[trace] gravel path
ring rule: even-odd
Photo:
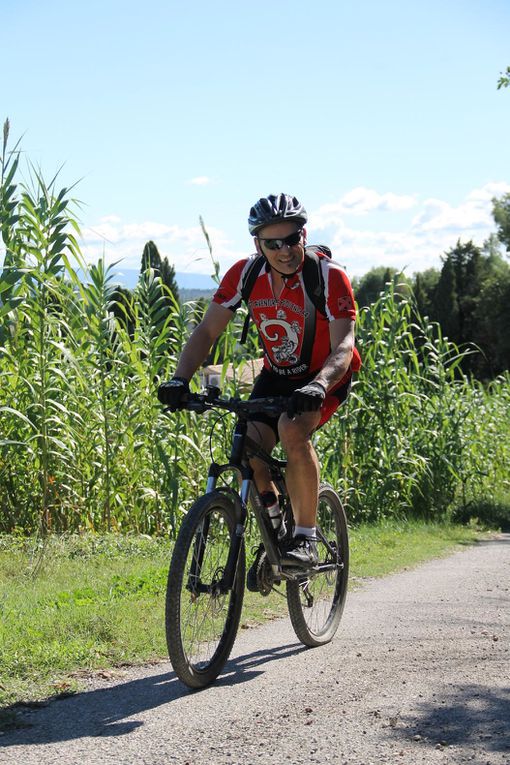
[[[0,763],[31,765],[62,763],[161,765],[248,765],[333,763],[337,765],[419,765],[461,763],[500,765],[510,763],[510,535],[502,535],[449,556],[380,580],[371,581],[349,595],[341,627],[332,644],[309,651],[298,644],[287,619],[257,629],[241,630],[225,673],[213,687],[191,694],[176,680],[167,662],[94,679],[86,692],[24,713],[26,726],[0,736]]]

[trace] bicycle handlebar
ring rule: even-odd
[[[187,400],[183,404],[182,408],[199,413],[203,413],[216,408],[232,412],[239,416],[245,418],[252,413],[263,413],[273,416],[278,416],[289,409],[290,397],[278,396],[266,397],[258,399],[241,399],[236,397],[232,397],[227,399],[220,398],[220,389],[212,386],[208,388],[206,393],[190,393]]]

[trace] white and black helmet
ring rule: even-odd
[[[248,220],[249,230],[251,235],[255,236],[260,229],[267,225],[275,223],[293,220],[303,226],[307,221],[307,214],[304,207],[297,198],[283,193],[276,195],[271,194],[267,197],[259,199],[251,209]]]

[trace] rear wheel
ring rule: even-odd
[[[232,501],[222,493],[214,492],[200,498],[191,508],[181,526],[175,546],[169,570],[166,599],[166,635],[170,660],[179,679],[191,688],[200,688],[212,682],[218,676],[229,656],[237,631],[241,614],[244,590],[245,566],[244,542],[241,546],[233,588],[225,593],[220,585],[226,566],[232,538],[236,527],[236,512]]]
[[[292,625],[298,638],[304,645],[315,647],[329,642],[337,631],[344,607],[347,590],[349,555],[347,520],[340,498],[330,486],[324,484],[320,486],[318,506],[317,526],[319,565],[316,571],[298,580],[288,581],[286,586],[288,608]]]

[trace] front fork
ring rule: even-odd
[[[226,564],[221,577],[218,581],[205,584],[200,581],[201,569],[208,535],[209,519],[206,517],[196,538],[192,564],[188,579],[188,589],[195,594],[206,592],[210,594],[221,595],[225,594],[232,589],[234,584],[241,547],[243,542],[248,509],[248,502],[253,479],[253,470],[247,465],[242,465],[240,468],[236,468],[241,475],[242,481],[240,495],[231,496],[236,505],[236,524],[231,534],[229,550]],[[213,464],[210,468],[208,477],[206,493],[211,493],[217,490],[217,480],[220,474],[233,466],[229,465],[224,466]]]
[[[224,594],[231,590],[233,587],[238,565],[239,556],[244,537],[248,508],[248,501],[250,489],[252,482],[252,475],[248,476],[243,476],[240,495],[241,500],[240,505],[240,517],[236,524],[231,536],[230,547],[226,565],[219,587],[221,593]],[[251,473],[251,468],[248,469]]]

